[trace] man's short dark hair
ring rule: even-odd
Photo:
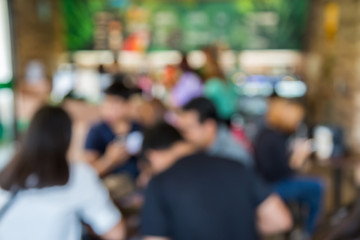
[[[144,134],[144,138],[142,148],[142,152],[145,153],[149,150],[165,150],[171,148],[174,144],[178,142],[183,141],[183,138],[178,130],[172,126],[164,122],[160,122],[155,125],[147,130]]]
[[[116,81],[113,83],[104,91],[106,95],[111,95],[123,98],[125,100],[129,100],[131,96],[141,93],[141,90],[140,90],[136,88],[131,88],[127,87],[124,83],[119,81]]]
[[[213,120],[217,122],[219,121],[219,119],[217,113],[216,108],[212,101],[204,97],[197,97],[199,98],[195,98],[186,104],[183,108],[184,111],[195,111],[199,116],[199,122],[203,123],[207,120]]]

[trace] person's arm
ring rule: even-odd
[[[108,192],[96,174],[93,168],[92,168],[86,164],[83,164],[77,167],[78,175],[78,181],[81,181],[81,184],[78,184],[78,188],[75,192],[77,193],[77,199],[79,206],[78,212],[79,218],[91,227],[94,232],[105,240],[125,240],[126,232],[125,224],[121,214],[112,201]]]
[[[91,128],[86,138],[85,145],[84,160],[89,164],[97,171],[99,176],[103,176],[109,172],[114,168],[122,163],[127,160],[127,156],[125,148],[122,144],[114,142],[109,144],[106,148],[105,153],[102,155],[104,141],[101,133],[101,129],[95,126]]]
[[[259,205],[257,209],[257,226],[260,233],[264,235],[269,235],[289,231],[292,227],[292,219],[291,215],[289,211],[278,195],[272,194]]]
[[[124,221],[121,221],[112,229],[108,232],[102,235],[101,238],[104,240],[125,240],[126,238],[126,227]]]
[[[84,153],[84,160],[94,168],[97,172],[99,176],[102,176],[107,173],[112,166],[109,161],[103,161],[106,159],[102,159],[100,156],[100,153],[96,152],[98,151],[90,150],[86,150]]]
[[[143,240],[170,240],[170,238],[160,237],[144,237]]]
[[[247,171],[248,175],[246,178],[249,180],[250,191],[253,197],[254,204],[256,212],[257,222],[256,222],[259,232],[264,235],[268,235],[287,231],[291,229],[292,225],[292,218],[290,213],[285,205],[279,196],[273,193],[271,188],[255,173],[251,171]]]
[[[129,156],[124,145],[116,143],[110,143],[107,148],[105,153],[102,157],[97,151],[91,150],[89,150],[85,151],[84,159],[88,163],[98,172],[99,176],[102,176],[106,174],[116,167],[123,163],[127,160]]]
[[[297,169],[301,168],[304,164],[306,160],[307,160],[311,153],[311,142],[308,140],[299,140],[295,143],[294,148],[294,149],[291,155],[290,160],[290,164],[291,168],[296,170]]]

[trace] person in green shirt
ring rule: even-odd
[[[204,67],[201,72],[205,81],[204,88],[204,96],[212,100],[216,107],[219,117],[223,120],[229,121],[234,113],[237,111],[237,103],[238,97],[235,84],[227,79],[219,66],[217,54],[215,47],[210,46],[204,48],[203,51],[206,57],[206,63]]]

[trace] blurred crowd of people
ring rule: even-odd
[[[320,178],[302,175],[299,171],[313,152],[311,142],[306,139],[293,139],[294,134],[304,119],[305,109],[300,99],[287,99],[276,96],[269,98],[268,111],[254,141],[249,140],[243,130],[231,122],[232,117],[238,110],[238,97],[234,83],[226,77],[218,63],[217,50],[213,47],[203,48],[206,58],[206,64],[202,69],[194,70],[189,66],[185,53],[179,66],[168,66],[163,77],[163,84],[166,88],[162,98],[157,98],[145,80],[134,81],[125,74],[117,72],[113,77],[113,81],[106,87],[98,116],[92,116],[93,109],[70,93],[65,97],[61,106],[43,106],[36,112],[14,157],[0,174],[0,239],[8,240],[27,239],[47,240],[92,239],[101,238],[110,240],[143,238],[148,240],[175,239],[227,239],[258,239],[262,236],[289,233],[293,228],[293,217],[290,209],[292,204],[297,204],[306,209],[305,222],[300,239],[311,239],[321,219],[325,186]],[[84,122],[92,122],[89,128]],[[86,135],[83,140],[79,135]]]

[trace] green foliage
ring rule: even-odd
[[[265,39],[267,43],[267,48],[274,49],[298,49],[302,48],[303,36],[305,32],[308,6],[308,0],[290,0],[292,1],[284,0],[237,0],[235,3],[236,9],[240,15],[245,16],[251,14],[262,12],[274,12],[278,17],[279,21],[275,28],[263,26],[258,26],[257,37],[260,38]],[[246,27],[244,27],[246,21],[244,17],[238,27],[240,31],[246,33]],[[240,41],[243,48],[247,48],[250,39],[246,40],[244,36]]]
[[[88,49],[92,47],[93,38],[94,34],[94,17],[95,13],[104,9],[105,4],[103,0],[62,0],[62,11],[64,20],[64,24],[67,32],[65,42],[67,43],[67,47],[69,51],[84,49]]]

